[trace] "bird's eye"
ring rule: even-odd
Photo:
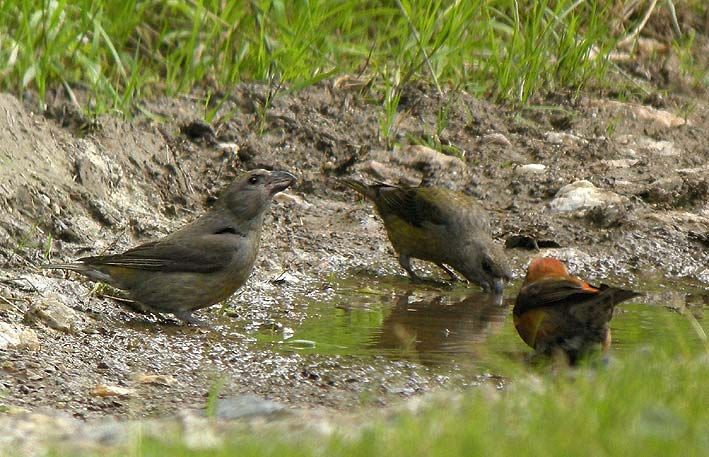
[[[253,185],[258,183],[259,181],[259,177],[257,176],[251,176],[248,181],[249,183]]]

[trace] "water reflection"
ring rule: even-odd
[[[419,361],[426,365],[438,365],[459,362],[482,357],[488,337],[500,331],[509,315],[511,302],[498,296],[480,293],[474,293],[457,302],[447,302],[447,295],[441,295],[422,300],[412,301],[410,293],[398,297],[391,311],[385,319],[372,347],[380,349],[393,357]]]
[[[331,287],[303,298],[303,313],[275,314],[278,326],[260,326],[256,333],[237,321],[227,319],[225,326],[236,336],[241,331],[254,338],[259,345],[266,345],[275,350],[305,354],[338,355],[367,358],[372,361],[384,358],[420,363],[446,374],[471,368],[475,370],[497,370],[501,364],[523,359],[531,351],[521,340],[512,324],[511,306],[518,284],[510,285],[509,298],[494,297],[457,286],[445,288],[419,284],[412,286],[407,280],[392,276],[377,277],[358,277],[331,283]],[[705,318],[709,296],[704,285],[665,282],[660,285],[642,284],[632,287],[645,292],[642,299],[619,306],[611,323],[613,338],[612,350],[615,355],[624,356],[643,347],[658,346],[667,351],[690,352],[709,349],[706,335],[709,331],[709,320]]]

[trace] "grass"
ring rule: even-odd
[[[363,74],[377,81],[378,97],[387,112],[382,120],[382,137],[390,138],[401,91],[412,81],[422,81],[437,86],[440,94],[447,88],[461,88],[516,105],[524,105],[539,91],[560,89],[579,90],[592,78],[602,79],[607,68],[605,60],[615,41],[609,30],[610,13],[591,2],[556,1],[520,2],[507,0],[479,1],[404,0],[397,2],[341,0],[331,1],[240,0],[229,2],[213,0],[169,1],[129,0],[121,3],[103,0],[20,0],[0,5],[0,89],[20,94],[35,90],[42,105],[54,94],[63,92],[89,114],[115,111],[128,115],[136,113],[145,97],[184,94],[200,90],[216,105],[240,82],[257,80],[269,84],[271,97],[301,88],[337,74]]]
[[[709,385],[705,382],[709,374],[709,360],[706,355],[680,355],[657,347],[650,350],[640,350],[626,359],[601,368],[586,367],[574,371],[525,373],[503,392],[490,388],[474,388],[460,394],[440,395],[416,412],[401,412],[393,416],[374,415],[354,416],[328,435],[292,423],[283,427],[262,426],[248,432],[226,434],[226,442],[221,446],[202,450],[187,447],[179,436],[165,436],[139,439],[130,450],[122,449],[115,454],[146,457],[177,456],[365,456],[386,455],[390,457],[418,455],[437,456],[506,455],[582,456],[593,455],[704,456],[709,442]]]

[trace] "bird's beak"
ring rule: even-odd
[[[502,294],[503,290],[503,280],[500,278],[494,278],[492,282],[492,286],[491,288],[494,294]]]
[[[286,189],[292,185],[296,182],[296,177],[290,173],[283,171],[275,171],[270,173],[268,180],[268,188],[271,194],[273,195]]]

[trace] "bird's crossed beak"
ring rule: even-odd
[[[500,278],[493,278],[491,286],[492,292],[496,295],[502,294],[503,290],[503,280]]]
[[[293,185],[296,181],[296,177],[290,173],[283,171],[274,171],[270,173],[268,179],[268,183],[267,185],[270,192],[273,195],[284,190]]]

